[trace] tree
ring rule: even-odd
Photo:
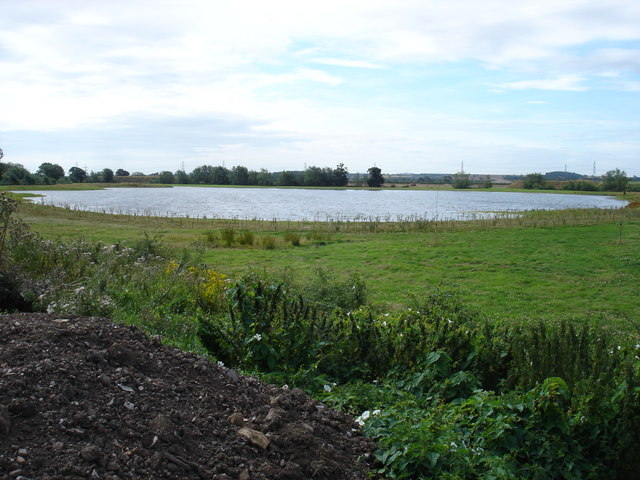
[[[41,164],[37,172],[37,174],[47,178],[49,178],[57,181],[64,176],[64,169],[59,165],[46,162]]]
[[[367,180],[368,186],[374,188],[378,188],[382,186],[385,182],[384,178],[381,174],[381,169],[375,166],[368,169],[369,176]]]
[[[626,172],[616,168],[615,170],[610,170],[603,176],[602,191],[612,191],[623,192],[625,195],[628,185],[629,179],[626,174]]]
[[[158,181],[159,183],[164,184],[172,184],[176,181],[175,180],[174,174],[170,171],[163,171],[159,173]]]
[[[236,185],[249,185],[249,172],[247,168],[243,166],[234,166],[231,171],[231,184]]]
[[[121,168],[119,169],[117,169],[115,173],[116,176],[130,176],[130,173],[127,171]]]
[[[81,183],[85,181],[87,177],[87,175],[86,171],[78,167],[71,167],[68,172],[68,177],[71,182],[76,183]]]
[[[305,171],[303,175],[303,184],[306,186],[322,186],[327,185],[324,178],[323,171],[320,167],[314,166],[309,166]]]
[[[277,180],[277,184],[281,186],[298,186],[302,184],[302,179],[300,174],[296,172],[292,171],[282,171],[279,175]]]
[[[112,170],[108,168],[104,168],[101,175],[103,183],[109,183],[113,182],[114,174],[113,170]]]
[[[213,166],[209,165],[204,165],[195,168],[190,174],[191,178],[191,183],[198,184],[213,184]]]
[[[213,168],[212,174],[213,176],[212,183],[215,185],[228,185],[231,183],[230,178],[230,171],[222,166],[217,166]]]
[[[545,180],[543,174],[539,173],[530,173],[532,174],[527,174],[523,181],[523,189],[546,189],[547,185]]]
[[[37,183],[37,178],[33,175],[25,168],[22,165],[18,164],[7,163],[0,180],[0,184],[7,185],[33,185]]]
[[[348,186],[348,169],[343,165],[345,164],[341,163],[336,166],[332,173],[333,179],[333,186]]]
[[[190,183],[188,174],[183,170],[177,170],[175,173],[175,182],[179,184],[188,184]]]
[[[470,175],[462,171],[453,175],[452,184],[453,188],[460,189],[465,189],[470,188],[471,184]]]
[[[256,176],[257,184],[257,185],[266,186],[270,186],[274,184],[273,177],[271,173],[267,170],[265,169],[261,169],[259,173],[258,171]]]

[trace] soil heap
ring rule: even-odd
[[[150,338],[136,328],[116,324],[100,318],[24,314],[0,315],[0,479],[210,479],[365,479],[375,444],[361,435],[351,417],[335,411],[311,399],[300,390],[270,386],[199,357],[161,344],[159,338]]]

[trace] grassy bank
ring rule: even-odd
[[[636,273],[640,256],[640,209],[529,212],[521,216],[465,222],[437,222],[411,221],[388,223],[373,220],[366,222],[278,222],[239,220],[213,220],[101,214],[39,205],[21,204],[19,214],[33,229],[49,238],[72,239],[78,238],[115,244],[126,239],[141,239],[145,235],[162,238],[164,242],[179,248],[197,249],[206,263],[216,270],[234,279],[250,270],[278,272],[303,281],[318,269],[325,269],[343,279],[355,274],[365,279],[372,303],[382,309],[397,309],[415,296],[438,287],[456,290],[467,304],[499,319],[518,320],[553,317],[561,319],[574,318],[628,322],[634,320],[640,308]]]

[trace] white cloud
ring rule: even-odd
[[[130,128],[141,140],[136,155],[142,159],[143,137],[150,146],[155,141],[149,118],[175,119],[176,135],[187,131],[184,120],[202,121],[209,117],[239,119],[238,141],[219,138],[204,129],[186,145],[164,155],[200,159],[200,152],[225,152],[229,159],[255,160],[270,169],[277,158],[292,162],[301,157],[367,162],[373,158],[419,158],[432,155],[445,161],[471,155],[477,145],[504,145],[503,154],[524,140],[520,132],[511,130],[514,122],[499,116],[499,104],[526,89],[573,93],[601,88],[631,93],[640,89],[639,50],[615,42],[640,40],[640,3],[627,1],[553,0],[500,0],[443,2],[438,0],[329,0],[314,4],[292,0],[215,2],[200,0],[137,2],[5,0],[0,23],[0,133],[3,137],[17,131],[97,131]],[[502,95],[471,94],[475,81]],[[445,92],[436,100],[423,99],[423,92]],[[450,115],[447,100],[453,106],[470,110]],[[269,135],[280,142],[277,147],[264,140]],[[163,140],[174,134],[166,127]],[[513,105],[528,102],[520,96]],[[457,71],[452,81],[448,70]],[[504,130],[499,136],[492,128]]]
[[[352,68],[373,69],[382,69],[386,68],[383,65],[364,60],[347,59],[331,58],[316,58],[312,60],[315,63],[335,66]]]
[[[584,85],[585,78],[575,75],[565,75],[555,78],[528,80],[502,83],[497,85],[498,87],[507,89],[524,90],[534,89],[543,90],[576,91],[586,91],[590,88]]]

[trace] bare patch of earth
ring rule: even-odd
[[[26,313],[0,316],[0,479],[205,479],[368,479],[368,464],[375,447],[372,441],[363,437],[352,418],[312,400],[301,391],[276,388],[217,365],[206,359],[162,345],[158,338],[149,338],[137,328],[114,324],[102,318],[66,317]]]

